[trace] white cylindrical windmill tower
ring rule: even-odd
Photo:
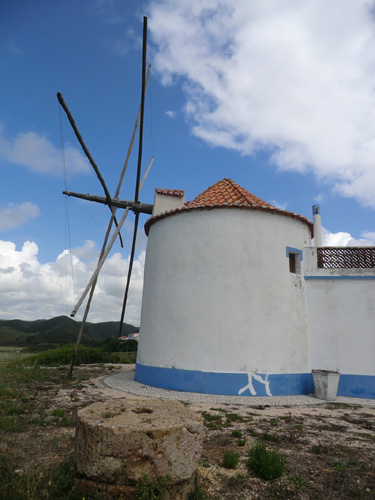
[[[305,287],[302,271],[302,248],[311,244],[312,222],[297,214],[276,208],[250,193],[229,179],[223,179],[209,188],[191,202],[174,205],[172,210],[154,214],[147,222],[145,228],[148,237],[139,346],[135,379],[143,384],[184,391],[236,395],[287,395],[313,392],[311,374],[309,369]],[[168,195],[181,191],[164,191]]]

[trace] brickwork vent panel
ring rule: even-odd
[[[335,268],[363,268],[361,269],[375,268],[375,247],[367,248],[369,247],[343,247],[339,248],[335,247],[325,247],[317,249],[317,262],[318,268],[334,269]]]

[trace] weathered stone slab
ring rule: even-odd
[[[186,498],[194,482],[195,475],[202,450],[203,430],[202,418],[197,414],[189,410],[181,402],[146,399],[118,399],[96,403],[79,411],[76,435],[76,468],[82,483],[102,491],[127,491],[134,483],[143,479],[146,474],[149,480],[159,480],[164,477],[169,477],[168,490],[178,487],[175,498]]]

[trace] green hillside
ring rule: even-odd
[[[80,329],[80,323],[66,316],[60,316],[46,320],[27,321],[19,320],[0,320],[0,345],[7,346],[16,346],[33,348],[50,347],[54,347],[71,343],[75,343]],[[119,322],[91,323],[87,322],[84,330],[82,343],[88,345],[94,345],[102,342],[109,337],[117,337],[119,329]],[[139,331],[139,328],[128,324],[123,325],[122,335],[127,335],[131,333]]]

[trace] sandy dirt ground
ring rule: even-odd
[[[335,403],[328,403],[317,406],[279,407],[189,403],[185,403],[187,407],[203,415],[205,426],[203,451],[198,471],[198,483],[202,492],[201,498],[212,499],[319,499],[375,499],[375,408]],[[104,387],[100,380],[103,376],[103,367],[92,371],[92,378],[81,383],[68,386],[39,387],[34,393],[39,408],[49,415],[57,408],[65,411],[67,425],[47,426],[30,425],[26,432],[3,435],[0,442],[0,454],[8,457],[21,471],[34,470],[43,474],[44,470],[60,463],[64,458],[72,456],[74,448],[75,424],[78,409],[95,402],[110,399],[123,399],[125,404],[128,399],[136,396]],[[281,478],[268,481],[259,479],[247,465],[249,450],[258,442],[264,443],[268,450],[276,449],[285,459],[285,469]],[[223,467],[223,456],[225,452],[238,454],[238,465],[233,470]],[[106,374],[135,369],[132,365],[109,367]]]

